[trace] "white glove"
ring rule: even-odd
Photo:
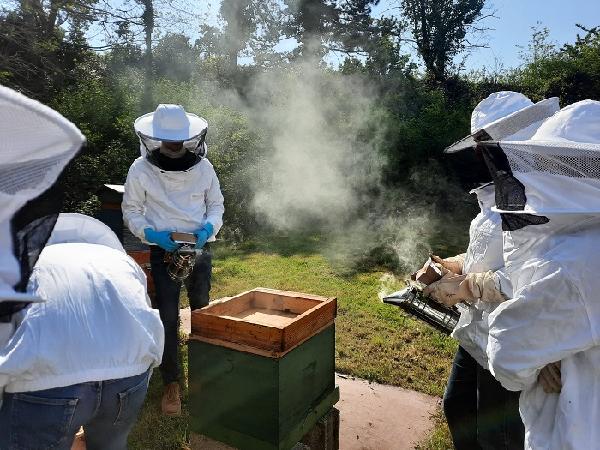
[[[432,261],[440,265],[451,272],[455,274],[459,274],[459,275],[463,273],[463,269],[465,258],[465,254],[460,254],[453,257],[443,259],[436,255],[431,255]]]
[[[463,275],[458,275],[451,272],[446,273],[440,280],[429,285],[423,290],[424,294],[429,296],[441,303],[447,306],[452,306],[460,302],[472,303],[479,299],[489,302],[501,302],[507,300],[497,287],[496,278],[493,272],[489,271],[481,273],[471,273]]]

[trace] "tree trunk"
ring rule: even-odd
[[[142,17],[144,25],[145,41],[146,48],[145,57],[145,76],[144,91],[141,103],[142,111],[154,110],[154,101],[152,89],[153,73],[152,44],[152,37],[154,25],[154,17],[153,4],[152,0],[142,0],[142,4],[144,5],[144,10]]]

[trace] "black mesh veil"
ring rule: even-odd
[[[58,180],[53,186],[41,195],[25,204],[14,216],[11,222],[11,229],[15,256],[20,265],[21,275],[20,281],[14,287],[16,292],[25,292],[32,270],[39,256],[51,234],[63,204],[63,190],[62,185]]]
[[[478,146],[492,177],[495,187],[495,199],[496,205],[499,209],[507,211],[522,211],[526,204],[527,199],[525,191],[525,186],[514,176],[505,153],[498,143],[492,143],[486,144],[480,143]],[[512,231],[520,229],[530,225],[541,225],[549,222],[548,217],[529,214],[520,214],[501,213],[503,231]]]
[[[16,292],[25,292],[29,278],[41,252],[46,244],[56,223],[63,201],[63,190],[61,182],[57,180],[52,187],[36,198],[26,203],[21,209],[16,212],[11,221],[11,230],[13,245],[13,252],[20,267],[20,280],[13,287]],[[27,306],[30,302],[0,302],[0,320],[9,319],[11,315]]]

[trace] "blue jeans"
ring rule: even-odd
[[[501,450],[524,449],[524,426],[521,420],[518,408],[520,392],[512,392],[504,389],[491,373],[476,362],[467,351],[459,347],[453,363],[452,370],[444,396],[443,406],[455,449],[459,450],[496,449]]]
[[[178,353],[179,300],[182,283],[172,280],[168,274],[167,269],[168,264],[164,262],[165,252],[161,247],[151,246],[150,260],[152,277],[155,285],[155,306],[159,311],[160,317],[164,327],[165,335],[165,343],[162,361],[160,369],[164,384],[178,381],[180,372]],[[197,252],[194,268],[185,282],[191,309],[195,310],[208,305],[211,286],[212,260],[212,255],[207,243],[203,252]]]
[[[144,402],[151,371],[149,370],[139,375],[120,379],[81,383],[74,385],[32,392],[14,393],[5,393],[3,404],[0,410],[0,450],[62,449],[69,450],[78,429],[83,425],[85,432],[87,450],[126,450],[128,434],[134,425]]]

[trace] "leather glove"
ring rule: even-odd
[[[153,243],[157,245],[167,251],[172,252],[176,250],[178,246],[171,238],[171,231],[156,231],[151,228],[145,228],[144,231],[145,238],[147,242]]]
[[[210,222],[206,222],[203,227],[198,230],[194,233],[196,235],[197,239],[195,246],[196,249],[201,249],[212,235],[214,230],[213,226]]]
[[[560,393],[562,388],[561,373],[561,362],[559,361],[557,362],[551,363],[542,368],[538,376],[538,381],[542,386],[545,393]]]
[[[472,273],[460,275],[450,272],[446,273],[439,281],[435,282],[428,286],[423,290],[424,294],[430,296],[437,301],[447,306],[452,306],[460,302],[464,302],[471,303],[478,299],[490,302],[502,302],[506,299],[496,286],[495,276],[493,272],[490,271],[481,273]]]
[[[443,259],[436,255],[431,255],[432,261],[440,265],[451,272],[458,274],[463,274],[463,267],[465,258],[465,254],[460,254],[453,257]]]

